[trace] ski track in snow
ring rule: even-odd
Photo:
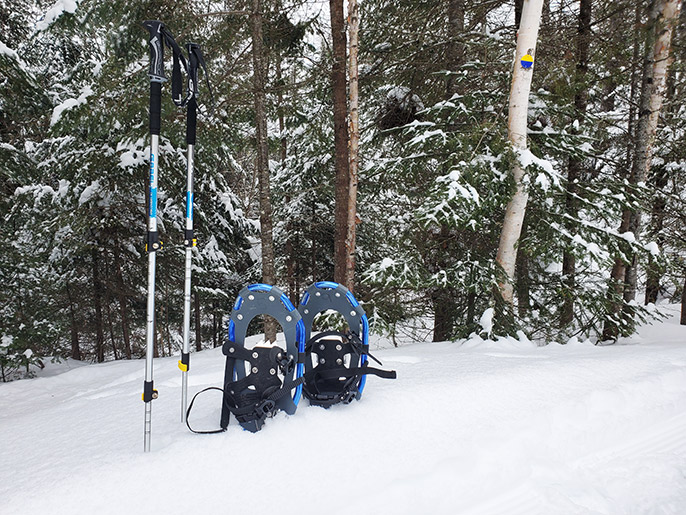
[[[180,376],[175,357],[155,360],[155,385],[161,397],[152,404],[152,454],[142,453],[144,408],[140,399],[144,361],[78,366],[57,375],[48,369],[46,377],[0,385],[0,441],[2,445],[0,483],[3,515],[44,513],[181,514],[230,513],[259,515],[277,510],[283,514],[467,514],[471,515],[526,514],[686,514],[686,329],[671,321],[642,329],[635,339],[608,347],[550,345],[542,348],[460,346],[454,343],[418,344],[373,352],[389,367],[399,371],[396,382],[369,377],[362,401],[326,410],[302,404],[295,416],[277,415],[257,435],[243,431],[232,421],[226,434],[206,436],[190,434],[180,422]],[[209,385],[221,384],[224,362],[219,348],[193,355],[189,379],[190,395]],[[220,392],[210,392],[197,399],[191,421],[198,429],[214,429],[218,422]]]

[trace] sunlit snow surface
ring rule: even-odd
[[[599,347],[583,343],[537,347],[525,341],[407,344],[395,349],[379,338],[371,340],[375,355],[399,374],[395,382],[370,376],[361,401],[325,410],[302,403],[294,416],[278,415],[257,434],[242,431],[233,419],[226,433],[208,436],[192,435],[180,422],[180,376],[176,358],[156,359],[154,378],[161,397],[153,403],[152,453],[143,454],[143,361],[49,367],[42,377],[0,385],[0,440],[2,447],[0,474],[0,512],[6,514],[434,514],[686,514],[686,327],[678,325],[676,305],[668,321],[643,328],[638,335],[613,346]],[[191,395],[205,386],[222,384],[224,362],[219,348],[192,355],[190,375]],[[198,399],[191,418],[198,428],[213,429],[219,424],[220,394],[213,391]]]

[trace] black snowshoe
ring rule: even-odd
[[[368,366],[368,356],[381,365],[378,360],[369,354],[368,338],[369,334],[369,326],[367,316],[358,301],[346,287],[337,283],[325,281],[313,284],[305,291],[298,309],[302,317],[306,341],[304,365],[305,372],[303,392],[312,405],[327,407],[339,403],[349,403],[361,397],[366,381],[366,375],[371,374],[384,378],[396,379],[396,371],[386,371]],[[312,324],[316,315],[329,310],[335,310],[344,317],[350,330],[346,333],[335,331],[325,331],[311,338]]]
[[[222,349],[226,359],[223,400],[220,425],[223,430],[227,428],[232,413],[242,427],[253,432],[260,430],[266,419],[281,409],[289,414],[294,414],[302,394],[303,374],[304,367],[302,361],[305,349],[304,340],[304,326],[300,315],[283,291],[276,287],[264,284],[253,284],[243,289],[237,298],[231,314],[228,330],[228,337]],[[256,346],[251,349],[245,349],[245,338],[249,323],[260,314],[270,315],[282,325],[286,343],[286,349],[275,346]]]

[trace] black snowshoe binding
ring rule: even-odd
[[[386,371],[368,366],[368,356],[381,365],[378,360],[369,354],[368,338],[369,334],[369,326],[366,314],[352,293],[344,286],[334,282],[317,282],[309,287],[304,294],[298,308],[303,320],[306,340],[304,365],[305,371],[303,392],[312,405],[327,407],[339,403],[349,403],[361,397],[366,381],[366,374],[372,374],[384,378],[396,379],[396,371]],[[328,310],[338,311],[346,319],[349,329],[347,334],[336,331],[327,331],[310,338],[315,315]]]
[[[289,414],[294,414],[302,394],[304,343],[304,326],[300,315],[283,291],[276,287],[264,284],[253,284],[241,290],[232,310],[228,330],[228,337],[222,349],[226,359],[222,409],[220,426],[226,430],[232,413],[244,429],[254,432],[260,430],[266,419],[281,409]],[[286,343],[286,350],[276,346],[257,346],[251,349],[245,349],[245,338],[249,323],[260,314],[270,315],[282,325]]]

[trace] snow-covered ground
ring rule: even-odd
[[[369,376],[362,401],[325,410],[302,403],[294,416],[278,415],[256,434],[243,431],[232,421],[227,433],[205,436],[191,434],[180,422],[180,375],[174,358],[156,360],[154,378],[161,397],[153,403],[152,453],[142,453],[144,406],[141,400],[144,365],[143,361],[50,367],[43,377],[0,385],[0,513],[6,514],[345,514],[686,514],[686,327],[677,325],[675,306],[673,316],[665,322],[643,328],[637,336],[613,346],[574,345],[537,347],[509,342],[416,344],[376,351],[385,366],[399,372],[395,382]],[[222,382],[223,361],[220,349],[194,354],[190,374],[190,393]],[[198,399],[192,415],[196,426],[217,427],[221,394],[211,391]]]

